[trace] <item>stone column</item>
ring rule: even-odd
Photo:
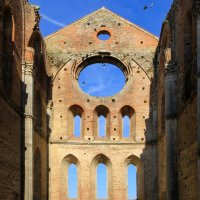
[[[195,19],[196,17],[197,33],[197,125],[198,143],[198,184],[199,192],[198,199],[200,200],[200,0],[193,0],[193,12]]]
[[[47,146],[48,150],[47,156],[48,155],[47,161],[48,165],[47,169],[48,173],[47,172],[48,176],[48,192],[49,196],[48,199],[51,200],[51,181],[50,183],[51,177],[51,169],[48,167],[51,166],[51,160],[50,147],[51,147],[50,143],[50,139],[52,128],[52,114],[53,102],[51,101],[49,101],[47,107],[47,127],[48,141],[48,145],[47,143],[48,147]]]
[[[34,121],[33,110],[34,88],[34,70],[33,63],[25,63],[23,67],[24,74],[25,94],[24,93],[25,98],[24,102],[25,110],[25,125],[24,123],[25,129],[25,196],[25,200],[33,200],[33,151],[33,125]]]
[[[177,109],[176,94],[176,78],[177,80],[175,69],[175,64],[166,64],[165,77],[165,124],[166,144],[166,149],[167,169],[167,199],[170,200],[175,200],[178,198],[177,195],[177,183],[176,164],[176,142],[177,122],[177,118],[176,114]]]

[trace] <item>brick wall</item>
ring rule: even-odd
[[[1,129],[0,134],[0,167],[0,187],[1,195],[0,199],[19,199],[21,195],[21,137],[22,128],[21,109],[21,92],[22,70],[21,66],[23,46],[23,29],[22,6],[20,1],[1,1],[0,4],[1,11],[0,22],[0,90],[0,125]],[[8,52],[3,45],[5,45],[5,41],[6,35],[8,39],[11,35],[10,41],[9,58],[5,59],[5,55],[3,55],[3,50]],[[9,65],[9,69],[6,65],[7,60],[12,60],[12,64]],[[10,16],[11,22],[6,24],[6,20],[8,20],[8,15]],[[11,31],[9,36],[5,29],[10,29]],[[6,11],[9,10],[10,14],[6,15]],[[11,27],[9,28],[10,25],[13,25],[13,31]]]
[[[146,158],[151,155],[151,147],[147,147],[145,152],[143,152],[145,145],[146,135],[152,133],[149,129],[150,120],[149,113],[149,109],[150,77],[152,76],[153,54],[157,45],[157,38],[139,27],[127,21],[105,9],[101,9],[96,12],[72,24],[49,36],[45,39],[48,57],[51,62],[51,70],[53,77],[52,100],[53,100],[51,141],[50,150],[50,169],[51,167],[50,180],[51,185],[50,194],[52,199],[56,199],[67,198],[67,192],[60,182],[65,177],[62,177],[62,168],[60,163],[67,155],[71,154],[77,158],[79,162],[80,171],[79,178],[79,199],[95,199],[95,186],[89,182],[96,177],[91,177],[92,169],[92,161],[97,156],[101,154],[105,155],[111,162],[112,167],[106,166],[110,169],[111,177],[109,180],[110,187],[109,192],[109,199],[127,199],[127,190],[126,181],[127,181],[125,160],[131,155],[135,155],[141,163],[140,168],[138,165],[138,198],[143,200],[146,191],[146,199],[151,199],[153,195],[152,184],[152,160]],[[125,86],[122,91],[114,96],[105,98],[98,98],[87,95],[79,89],[77,78],[81,69],[92,63],[100,62],[108,62],[118,65],[126,75],[127,81]],[[125,106],[130,106],[135,113],[135,124],[131,138],[123,138],[121,132],[121,115],[120,110]],[[109,121],[108,126],[109,134],[104,138],[98,138],[95,133],[97,126],[95,115],[100,105],[107,107],[109,114]],[[72,122],[70,109],[74,104],[82,108],[83,131],[80,138],[73,137],[72,130]],[[110,32],[110,39],[106,41],[100,41],[97,36],[101,30]],[[146,162],[141,159],[143,153]]]
[[[184,1],[174,1],[171,9],[166,19],[169,23],[168,29],[166,23],[163,26],[158,48],[158,52],[159,58],[157,68],[157,73],[156,77],[158,78],[157,88],[158,98],[158,161],[159,199],[165,199],[167,190],[166,178],[166,150],[165,140],[166,138],[164,127],[162,129],[163,118],[162,114],[165,106],[165,104],[160,97],[162,96],[165,91],[164,75],[165,65],[164,66],[162,57],[166,48],[170,47],[172,51],[172,58],[171,62],[176,66],[175,71],[177,78],[176,84],[177,114],[176,148],[176,152],[177,156],[176,161],[177,185],[178,199],[198,199],[198,188],[197,155],[197,102],[196,98],[197,90],[196,70],[197,66],[196,61],[196,46],[197,40],[195,19],[193,15],[194,11],[192,5],[192,1],[182,0]],[[189,29],[187,21],[190,20]]]

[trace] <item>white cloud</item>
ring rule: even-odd
[[[53,24],[58,26],[63,27],[66,25],[58,21],[53,19],[42,13],[43,14],[41,14],[43,19]]]
[[[92,94],[96,92],[100,92],[105,88],[105,84],[104,84],[102,79],[100,79],[99,84],[95,85],[97,86],[89,87],[89,90],[88,88],[87,93],[91,95]]]
[[[93,84],[94,85],[96,86],[90,86],[87,91],[87,93],[91,95],[97,92],[100,92],[105,91],[105,87],[107,91],[110,90],[114,89],[109,87],[112,85],[114,84],[112,83],[116,80],[112,79],[111,78],[108,82],[107,80],[102,78],[103,77],[96,76],[98,77]]]

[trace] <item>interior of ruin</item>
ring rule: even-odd
[[[44,38],[41,33],[39,26],[41,17],[38,6],[33,5],[27,0],[0,0],[0,136],[0,199],[5,200],[102,200],[134,200],[129,195],[129,175],[129,169],[136,167],[136,200],[195,200],[200,199],[200,48],[200,0],[174,0],[172,5],[161,28],[160,38],[145,30],[141,27],[125,19],[104,7],[82,18]],[[112,96],[98,97],[89,94],[80,87],[79,79],[82,72],[92,64],[112,65],[120,69],[124,78],[124,86]],[[98,171],[100,166],[104,170],[105,175],[104,182],[105,197],[98,196],[99,179]],[[129,124],[126,131],[125,123]]]

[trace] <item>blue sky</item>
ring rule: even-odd
[[[41,6],[41,15],[44,17],[41,21],[41,30],[44,36],[52,33],[66,25],[68,25],[90,13],[104,6],[119,15],[138,25],[151,32],[158,36],[160,35],[161,25],[172,3],[172,0],[61,0],[57,1],[49,0],[30,0],[31,3]],[[149,8],[144,11],[143,9],[145,5]],[[154,7],[150,8],[152,4]]]
[[[162,24],[171,5],[173,0],[59,0],[55,1],[51,0],[30,0],[30,2],[40,6],[40,12],[42,16],[40,27],[43,36],[46,36],[64,27],[104,6],[115,13],[136,24],[159,37]],[[79,85],[82,90],[93,96],[111,96],[117,93],[123,88],[125,79],[122,72],[118,68],[108,64],[96,64],[84,69],[80,75],[79,80]],[[129,198],[136,198],[136,168],[132,166],[128,168],[128,182],[130,186],[128,190]],[[102,187],[98,189],[97,193],[99,197],[106,198],[106,185],[105,180],[106,176],[105,167],[102,165],[98,168],[99,178],[98,182]],[[76,196],[76,191],[77,181],[76,170],[74,166],[69,169],[71,181],[68,186],[71,191],[70,196]],[[129,128],[129,122],[124,122],[125,126],[124,129],[126,132]],[[80,122],[77,122],[76,130],[80,130]],[[80,131],[76,134],[80,136]],[[146,5],[147,9],[143,10]],[[102,124],[102,128],[106,125]]]
[[[106,63],[96,63],[98,64],[94,64],[90,65],[83,70],[80,74],[78,81],[79,81],[79,87],[88,94],[92,96],[100,96],[104,97],[107,96],[111,96],[118,93],[122,89],[123,89],[125,82],[125,77],[121,70],[114,65]]]
[[[150,32],[158,36],[160,35],[162,23],[166,16],[168,11],[170,8],[173,0],[61,0],[57,1],[49,0],[30,0],[30,2],[36,5],[40,5],[40,12],[42,17],[40,27],[43,36],[46,36],[58,30],[91,13],[104,6],[119,15],[140,26]],[[80,75],[79,82],[79,86],[87,93],[93,96],[111,96],[117,93],[123,88],[124,84],[123,74],[119,70],[108,65],[104,68],[100,69],[101,68],[99,64],[97,64],[96,67],[89,67],[84,70]],[[84,80],[87,84],[82,84]],[[143,7],[147,7],[146,11]],[[92,77],[98,77],[95,79]],[[109,77],[113,77],[110,80]],[[98,70],[98,73],[95,72]]]
[[[107,181],[108,177],[106,165],[100,163],[97,167],[96,172],[97,179],[96,184],[97,182],[97,188],[96,195],[98,199],[107,199],[108,195],[108,183]],[[77,167],[73,164],[71,164],[68,169],[68,181],[69,179],[68,186],[68,192],[69,198],[71,198],[73,199],[78,197],[77,192],[78,194],[78,186],[77,171]],[[136,172],[137,170],[135,166],[131,164],[130,164],[127,169],[128,181],[128,195],[129,193],[128,199],[135,199],[137,198],[136,185]]]

